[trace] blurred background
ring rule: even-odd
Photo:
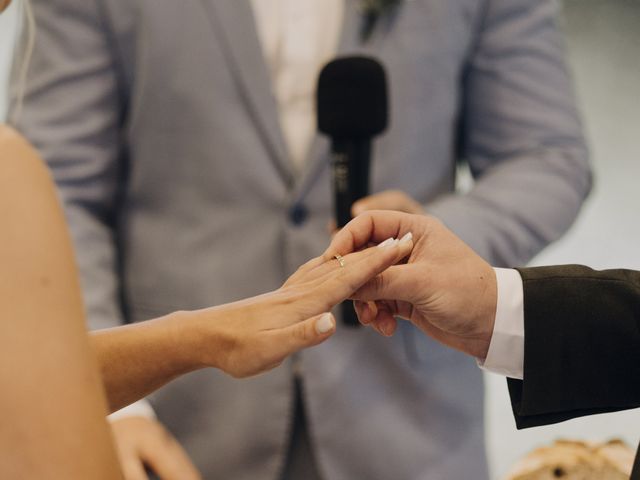
[[[586,264],[598,269],[621,267],[640,269],[640,74],[640,0],[564,0],[563,5],[570,57],[591,148],[595,177],[594,189],[579,219],[565,238],[547,249],[532,262],[537,265],[571,263]],[[492,468],[492,478],[498,478],[515,460],[538,444],[547,443],[558,437],[603,440],[613,437],[621,437],[635,447],[640,436],[640,410],[583,418],[552,426],[516,432],[504,379],[487,374],[487,414],[489,425],[488,445]]]
[[[534,260],[535,265],[570,263],[586,264],[596,268],[626,267],[640,270],[640,0],[564,0],[563,5],[563,21],[568,37],[568,49],[592,151],[595,176],[595,188],[580,217],[568,235]],[[605,440],[614,437],[621,437],[634,447],[640,439],[640,411],[602,415],[524,431],[516,431],[503,377],[486,375],[487,391],[488,446],[493,478],[500,478],[518,458],[535,447],[558,438]],[[16,8],[15,4],[0,20],[0,120],[6,112],[6,88],[12,49],[16,36]]]

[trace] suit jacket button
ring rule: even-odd
[[[289,212],[289,217],[292,224],[296,226],[300,226],[305,223],[309,213],[307,208],[301,204],[296,204],[292,206]]]

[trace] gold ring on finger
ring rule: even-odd
[[[345,262],[343,256],[342,256],[338,254],[334,255],[334,257],[339,263],[341,268],[345,267]]]

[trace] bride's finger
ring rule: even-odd
[[[306,281],[311,278],[315,278],[315,276],[311,277],[310,273],[325,263],[325,259],[322,257],[315,257],[308,261],[297,269],[287,280],[283,285],[286,286],[293,284],[300,281]]]
[[[342,261],[339,265],[343,268],[348,268],[357,270],[361,268],[363,264],[370,262],[372,257],[379,256],[381,250],[385,250],[390,249],[395,252],[392,262],[389,266],[394,265],[410,254],[413,248],[413,239],[411,233],[409,233],[399,240],[390,238],[375,247],[371,247],[361,251],[353,253],[340,257]],[[334,275],[339,274],[341,269],[333,268],[330,273]],[[326,275],[326,278],[330,278],[332,275]]]
[[[333,335],[336,329],[336,322],[334,316],[330,313],[324,313],[285,327],[271,330],[264,332],[264,343],[260,348],[268,352],[267,358],[272,362],[278,363],[290,355],[302,349],[317,345],[321,343]]]
[[[383,247],[375,247],[343,257],[344,266],[340,266],[327,274],[323,278],[318,279],[319,287],[316,293],[330,307],[339,303],[347,298],[368,281],[396,263],[410,252],[413,245],[410,237],[403,242],[394,241]]]
[[[371,242],[375,243],[379,243],[390,237],[396,238],[411,230],[412,220],[412,215],[404,213],[391,211],[367,211],[352,220],[333,237],[330,246],[324,253],[325,258],[333,256],[336,252],[343,254],[359,250]]]
[[[287,309],[289,313],[263,319],[267,323],[268,328],[278,328],[296,323],[303,319],[331,310],[334,306],[346,299],[368,281],[410,253],[413,245],[410,235],[401,242],[396,240],[390,242],[386,245],[374,247],[342,257],[338,257],[328,264],[323,264],[302,272],[291,281],[287,281],[284,288],[272,294],[275,304]]]
[[[339,268],[352,267],[360,262],[365,261],[372,255],[377,253],[376,247],[381,248],[392,246],[393,238],[389,238],[380,244],[357,252],[346,254],[344,256],[337,254],[330,258],[322,257],[318,258],[324,258],[323,264],[316,264],[315,268],[307,270],[303,276],[297,276],[296,281],[319,279],[327,279],[329,275],[335,275]],[[395,260],[393,264],[397,263],[404,258],[409,255],[413,247],[413,237],[411,233],[407,233],[402,239],[396,241],[399,246]]]

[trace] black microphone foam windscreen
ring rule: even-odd
[[[323,133],[334,138],[365,138],[377,135],[386,129],[388,122],[388,102],[386,76],[384,69],[379,62],[369,57],[354,56],[335,59],[327,64],[320,73],[317,92],[317,103],[318,129]]]

